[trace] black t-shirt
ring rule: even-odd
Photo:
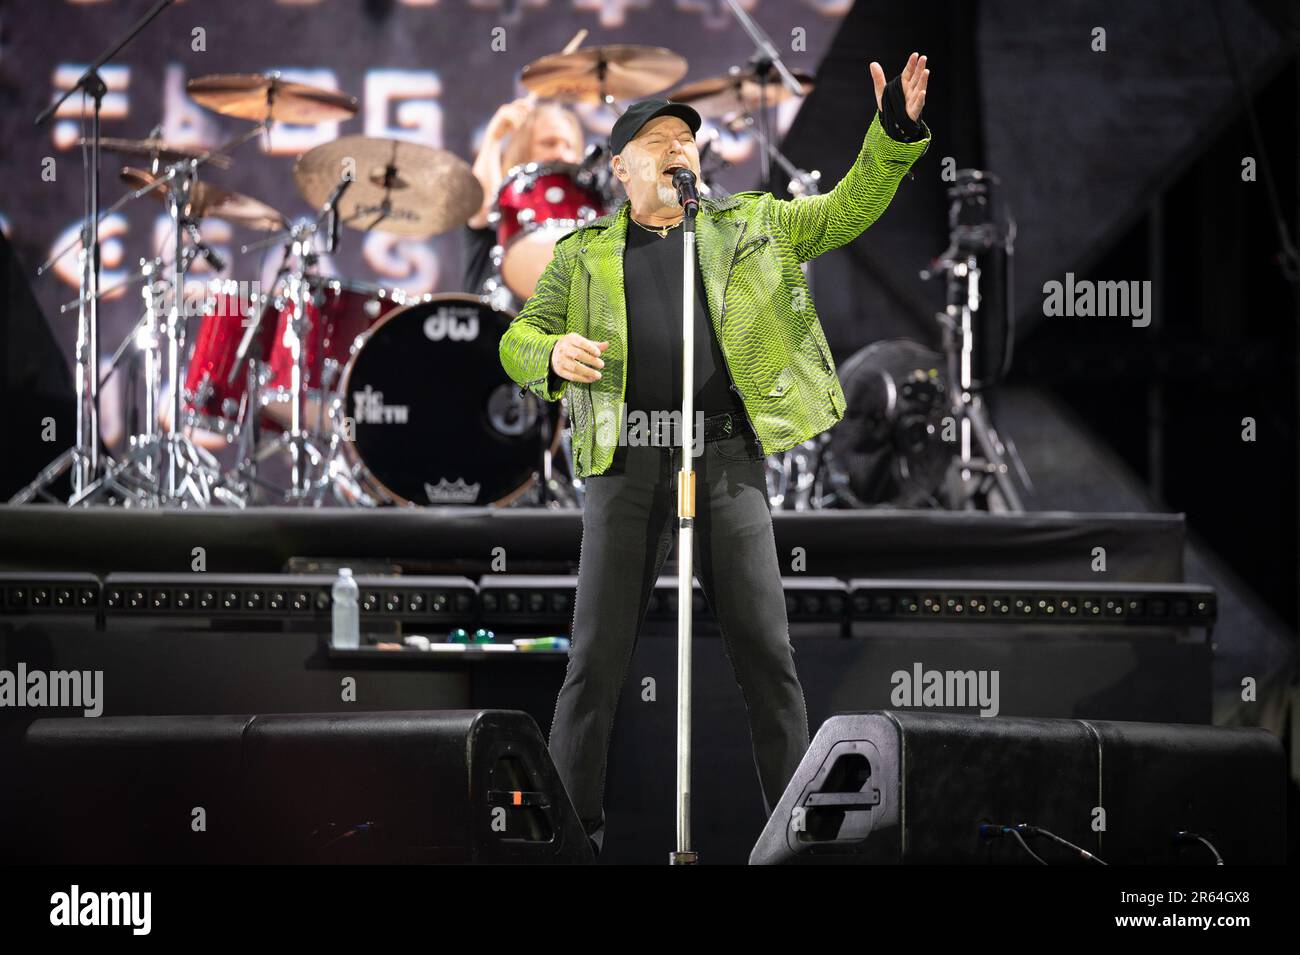
[[[477,228],[466,226],[464,230],[465,237],[464,250],[463,291],[473,294],[481,293],[483,283],[495,273],[490,253],[497,241],[497,232],[490,228]]]
[[[628,327],[626,412],[642,411],[653,421],[655,414],[680,413],[682,393],[682,267],[683,227],[672,228],[665,239],[629,220],[624,257],[624,280]],[[704,281],[697,262],[695,270],[694,372],[695,410],[708,416],[725,411],[743,415],[743,404],[735,391],[709,317]]]

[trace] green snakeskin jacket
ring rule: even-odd
[[[845,397],[800,264],[853,240],[879,218],[891,201],[901,178],[929,147],[930,133],[915,143],[900,143],[885,134],[878,113],[871,123],[856,162],[831,192],[784,201],[762,192],[736,193],[720,201],[702,200],[697,221],[697,258],[703,275],[710,318],[730,374],[765,453],[776,455],[830,428],[845,415]],[[534,292],[501,338],[500,362],[512,380],[550,402],[568,394],[575,474],[579,478],[600,474],[610,465],[623,427],[627,347],[627,318],[622,265],[630,205],[625,201],[616,211],[578,228],[561,239]],[[589,384],[560,379],[549,367],[555,341],[571,331],[594,341],[608,341],[601,378]]]

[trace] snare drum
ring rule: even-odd
[[[531,296],[542,273],[552,257],[555,244],[568,232],[604,214],[608,204],[599,189],[594,174],[577,165],[562,163],[530,163],[511,169],[497,195],[493,211],[500,251],[498,269],[505,286],[522,300]]]
[[[531,394],[521,396],[519,387],[504,374],[499,357],[500,340],[514,313],[494,308],[478,296],[443,293],[390,313],[360,338],[343,373],[339,427],[346,454],[379,496],[393,503],[431,505],[505,505],[531,487],[542,467],[544,443],[549,432],[552,453],[559,445],[561,421],[558,403],[544,403]]]

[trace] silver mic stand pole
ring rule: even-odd
[[[697,200],[684,201],[682,276],[683,383],[681,429],[682,439],[682,465],[678,475],[678,616],[676,750],[676,848],[670,855],[670,865],[697,864],[699,854],[691,849],[690,816],[690,799],[692,683],[693,534],[696,511],[695,474],[692,461],[694,408],[694,363],[695,253]]]

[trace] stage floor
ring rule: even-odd
[[[58,570],[102,574],[117,572],[187,572],[193,569],[196,548],[202,548],[208,573],[276,573],[315,560],[349,559],[391,563],[405,573],[492,573],[494,549],[504,547],[510,573],[572,572],[580,555],[582,512],[576,511],[452,507],[366,510],[275,508],[200,511],[109,508],[68,509],[51,505],[0,505],[0,571]],[[777,548],[784,564],[800,552],[806,561],[799,572],[812,576],[1083,581],[1096,579],[1095,548],[1104,548],[1107,580],[1123,582],[1183,583],[1184,526],[1182,515],[1037,512],[1014,515],[951,512],[870,510],[773,513]]]

